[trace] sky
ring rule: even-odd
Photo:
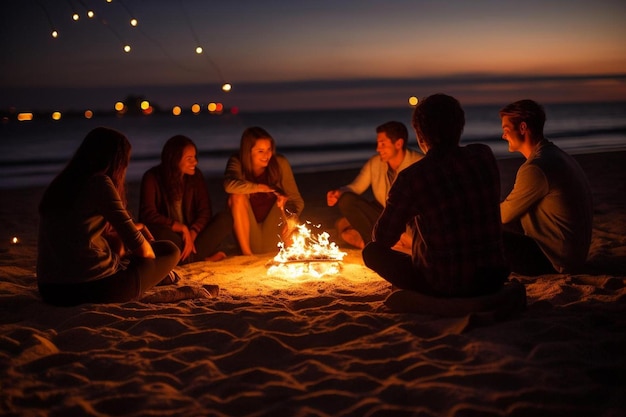
[[[517,1],[495,0],[314,0],[237,0],[227,1],[197,0],[28,0],[3,0],[0,15],[0,108],[50,109],[112,108],[114,102],[132,94],[143,96],[163,107],[215,101],[249,110],[361,107],[401,107],[411,95],[421,97],[438,92],[452,94],[464,103],[506,103],[526,97],[545,102],[626,100],[626,0],[531,0]],[[224,81],[233,84],[229,94],[220,89]],[[135,28],[129,24],[131,16],[139,21]],[[96,17],[88,19],[86,10],[93,10]],[[50,35],[53,28],[60,33],[56,39]],[[78,22],[71,19],[74,11],[80,15]],[[131,45],[131,52],[122,51],[125,44]],[[202,55],[195,52],[197,45],[203,48]]]

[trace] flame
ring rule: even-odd
[[[341,251],[337,245],[329,240],[330,235],[326,232],[314,235],[306,224],[298,224],[290,236],[290,244],[279,242],[279,250],[267,272],[268,275],[277,275],[296,278],[302,275],[311,275],[315,277],[340,273],[342,261],[346,253]]]

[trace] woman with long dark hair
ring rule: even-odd
[[[170,138],[165,144],[162,150],[160,164],[148,170],[142,178],[140,204],[140,221],[146,224],[156,238],[174,242],[182,252],[180,262],[187,263],[197,261],[219,261],[227,255],[218,249],[222,242],[232,232],[232,218],[227,210],[222,211],[213,216],[210,198],[202,172],[197,167],[197,147],[191,139],[182,135],[177,135]]]
[[[229,204],[233,217],[233,228],[241,250],[244,255],[277,251],[277,245],[280,239],[285,239],[289,227],[287,216],[292,215],[297,218],[305,206],[297,186],[290,164],[284,156],[276,153],[275,141],[267,131],[260,127],[249,127],[242,133],[239,152],[229,158],[225,173],[224,187],[229,196]]]
[[[99,303],[128,301],[134,299],[166,278],[178,260],[180,250],[169,241],[148,241],[149,233],[143,226],[134,223],[126,208],[125,177],[130,158],[131,145],[123,134],[109,128],[99,127],[89,132],[67,165],[50,184],[44,194],[39,207],[40,219],[38,245],[37,274],[39,290],[45,302],[60,305],[74,305],[88,302]]]

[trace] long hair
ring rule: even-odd
[[[271,145],[272,156],[267,167],[268,177],[270,185],[278,185],[280,182],[280,169],[276,157],[276,146],[273,137],[264,129],[257,126],[246,128],[242,135],[240,145],[239,154],[245,178],[250,181],[254,181],[254,174],[252,168],[252,150],[258,139],[266,139],[270,141]]]
[[[170,138],[165,144],[161,153],[161,158],[160,171],[167,191],[166,195],[172,208],[174,202],[181,199],[184,189],[184,185],[182,173],[179,166],[185,147],[192,145],[197,154],[197,148],[194,142],[188,137],[181,135],[177,135]]]
[[[94,175],[103,174],[109,177],[117,190],[122,202],[126,207],[125,177],[130,158],[131,146],[126,136],[116,130],[104,127],[98,127],[88,133],[81,144],[63,170],[56,176],[47,189],[44,194],[39,207],[40,212],[62,210],[71,206],[75,199],[76,189],[84,185]]]
[[[446,148],[458,146],[465,123],[465,114],[458,100],[451,96],[439,93],[430,96],[419,102],[413,111],[412,124],[419,138],[429,144],[430,148]]]

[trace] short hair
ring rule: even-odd
[[[528,99],[524,99],[512,103],[502,108],[499,112],[500,119],[507,115],[515,127],[518,127],[524,121],[534,135],[543,135],[543,131],[546,119],[545,109],[535,101]]]
[[[458,146],[465,123],[465,114],[458,100],[451,96],[439,93],[427,97],[419,102],[413,111],[412,124],[418,138],[424,141],[432,148],[449,147]]]
[[[408,130],[406,126],[402,122],[396,121],[389,121],[383,124],[382,124],[376,128],[376,133],[385,133],[388,138],[394,143],[399,139],[403,139],[403,149],[407,149],[408,134]]]

